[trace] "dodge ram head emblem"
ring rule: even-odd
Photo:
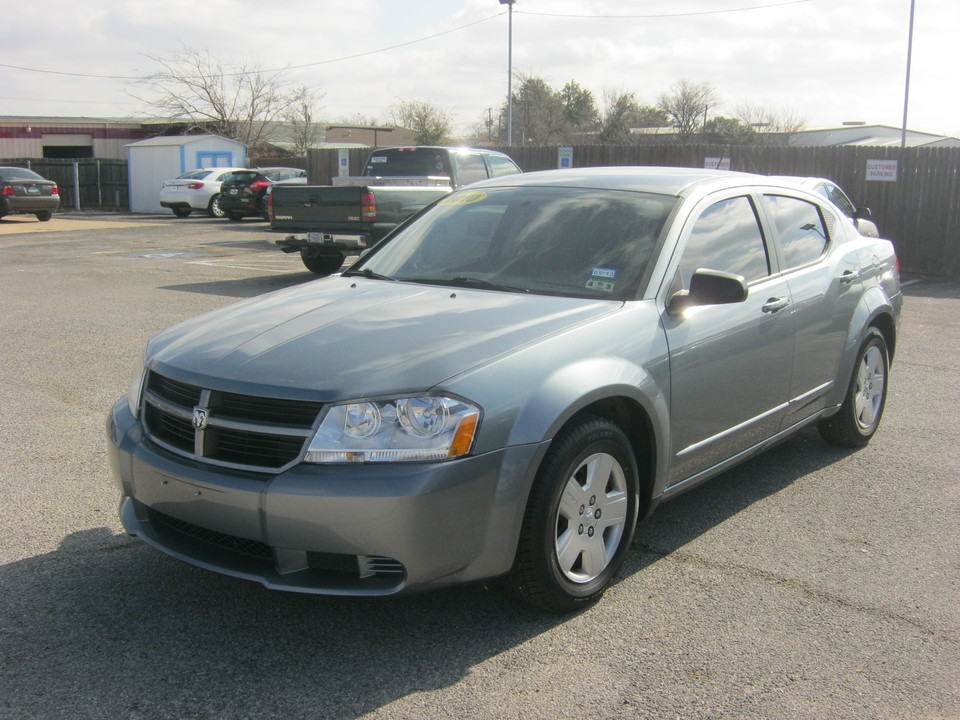
[[[193,415],[192,422],[193,426],[197,431],[202,430],[206,427],[207,423],[208,409],[200,407],[195,407],[193,411]]]

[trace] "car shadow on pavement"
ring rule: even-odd
[[[175,561],[140,542],[102,526],[69,534],[56,551],[0,566],[0,642],[2,646],[0,716],[35,717],[95,717],[354,718],[411,695],[454,685],[470,674],[473,667],[578,617],[541,614],[517,603],[497,588],[472,585],[420,595],[380,599],[321,597],[268,590],[255,583],[221,576]],[[823,445],[813,432],[804,433],[662,506],[639,530],[620,582],[658,562],[752,504],[787,487],[796,480],[849,454]],[[616,584],[602,601],[584,613],[605,613]]]
[[[242,299],[249,298],[312,281],[320,279],[317,275],[306,271],[289,273],[275,273],[256,277],[162,286],[158,289],[209,295],[212,295]]]

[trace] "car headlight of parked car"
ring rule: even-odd
[[[335,405],[328,410],[309,446],[304,461],[312,463],[395,462],[433,462],[458,457],[470,453],[479,423],[480,408],[457,398],[424,395],[353,402]]]

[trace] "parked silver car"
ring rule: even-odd
[[[447,196],[387,238],[345,273],[222,308],[158,334],[146,347],[144,371],[109,417],[110,458],[121,492],[120,518],[128,531],[168,554],[196,565],[280,589],[322,594],[384,595],[502,576],[520,597],[540,608],[566,612],[596,600],[618,573],[638,521],[664,501],[813,423],[828,442],[855,447],[868,443],[881,421],[902,306],[897,261],[890,242],[862,237],[820,195],[760,176],[709,170],[657,168],[595,168],[531,173],[483,181]]]

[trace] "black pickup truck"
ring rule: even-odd
[[[268,209],[272,231],[294,233],[274,242],[286,253],[299,252],[306,268],[319,275],[328,275],[339,270],[347,254],[357,254],[372,246],[407,218],[452,190],[482,179],[518,173],[520,169],[509,157],[499,152],[479,149],[419,146],[375,149],[370,155],[361,176],[335,178],[332,186],[280,184],[274,186],[269,194]]]

